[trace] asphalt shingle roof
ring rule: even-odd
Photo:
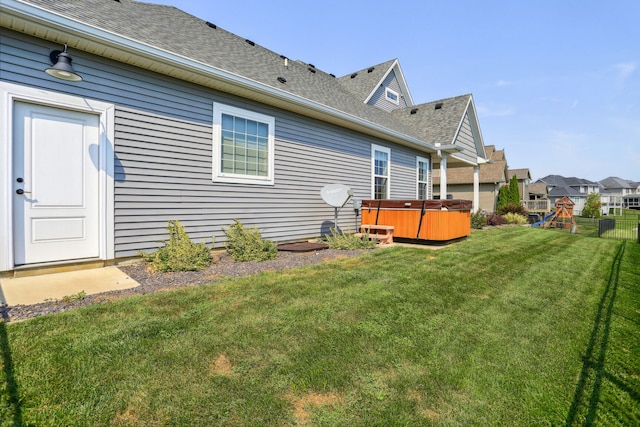
[[[452,144],[465,112],[471,97],[469,94],[448,98],[394,110],[391,114],[414,130],[421,138],[428,142],[446,144]]]
[[[618,177],[609,177],[598,182],[603,187],[607,189],[632,189],[638,186],[634,186],[632,182]]]
[[[418,132],[379,108],[365,104],[333,76],[301,61],[288,60],[286,67],[283,55],[260,46],[256,41],[250,42],[216,25],[210,26],[203,20],[171,6],[158,5],[130,0],[92,0],[72,1],[50,0],[24,0],[24,1],[81,22],[197,61],[220,70],[224,70],[335,109],[413,138],[420,139]],[[371,78],[384,71],[382,67],[376,67]],[[279,82],[277,77],[285,77],[286,83]]]
[[[383,63],[365,68],[348,74],[339,78],[338,77],[338,82],[344,86],[344,88],[354,95],[358,99],[362,102],[369,96],[392,66],[395,63],[396,59],[392,59]]]

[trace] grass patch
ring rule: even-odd
[[[401,425],[636,425],[640,420],[640,245],[522,227],[476,230],[468,240],[434,252],[413,248],[393,247],[330,263],[123,300],[8,325],[0,324],[0,425],[223,425],[227,426],[320,425],[380,426]]]

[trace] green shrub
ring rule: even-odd
[[[261,234],[257,227],[253,227],[253,229],[245,229],[238,219],[234,219],[234,223],[227,229],[222,229],[227,238],[225,246],[228,252],[235,261],[245,262],[246,261],[262,261],[274,259],[278,256],[276,243],[262,238]]]
[[[471,228],[476,229],[482,229],[487,223],[487,218],[485,214],[481,211],[477,211],[471,215]]]
[[[506,222],[503,216],[499,214],[492,214],[487,217],[487,225],[494,226],[504,225]]]
[[[376,246],[375,240],[370,240],[368,234],[361,236],[355,235],[357,234],[345,233],[336,229],[333,226],[330,230],[331,234],[324,237],[326,243],[331,249],[347,250],[370,249]]]
[[[520,225],[527,224],[527,217],[517,213],[512,213],[511,212],[504,214],[503,217],[507,224],[515,224]]]
[[[164,246],[151,253],[139,253],[142,257],[143,261],[149,265],[156,271],[160,272],[179,271],[192,271],[201,270],[208,267],[211,263],[211,257],[210,250],[205,243],[193,243],[188,236],[183,225],[177,219],[168,221],[167,229],[169,233],[169,241],[162,242]]]
[[[502,206],[497,212],[498,214],[503,215],[507,214],[508,213],[518,214],[522,216],[527,217],[528,216],[528,212],[522,205],[518,204],[509,204]]]

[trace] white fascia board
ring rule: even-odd
[[[478,155],[486,158],[486,154],[484,142],[475,106],[475,103],[473,99],[473,95],[471,93],[467,108],[471,115],[473,120],[472,123],[473,130],[477,133],[479,146],[477,146]]]
[[[124,53],[143,57],[148,60],[157,62],[192,73],[226,83],[226,84],[249,90],[285,101],[355,125],[422,150],[435,152],[435,146],[419,139],[408,136],[402,133],[376,124],[358,117],[294,94],[289,93],[236,74],[224,70],[141,42],[130,39],[121,35],[97,28],[47,10],[34,5],[26,4],[16,0],[3,0],[0,4],[0,11],[7,19],[14,18],[45,27],[49,27],[66,34],[74,34],[81,38],[86,38],[98,44],[106,46],[114,52]]]
[[[375,93],[378,88],[382,85],[384,81],[391,72],[395,70],[397,71],[396,75],[398,78],[402,93],[405,97],[408,102],[409,106],[414,106],[414,102],[405,79],[401,68],[397,59],[396,58],[392,64],[384,74],[364,101],[365,105],[369,102]]]
[[[397,69],[397,75],[399,78],[399,82],[403,92],[408,99],[408,102],[409,106],[414,106],[414,102],[412,97],[403,72],[400,65],[399,61],[396,59],[393,68]]]

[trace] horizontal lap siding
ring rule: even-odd
[[[456,145],[463,148],[463,151],[455,155],[467,160],[472,163],[475,163],[477,161],[476,154],[477,152],[474,138],[471,126],[468,115],[466,113],[463,122],[461,126],[455,142]]]
[[[320,190],[325,184],[342,183],[353,188],[355,197],[367,200],[371,195],[371,143],[384,145],[392,148],[392,196],[400,198],[415,197],[415,153],[357,133],[211,90],[79,52],[71,52],[76,70],[85,78],[83,82],[71,84],[47,77],[42,70],[48,66],[48,53],[53,44],[2,30],[3,60],[1,66],[3,80],[108,102],[115,104],[115,257],[126,257],[158,247],[160,241],[167,239],[167,220],[181,220],[193,240],[210,242],[214,235],[217,247],[224,243],[223,227],[228,227],[235,217],[247,226],[257,226],[265,238],[280,241],[289,241],[318,236],[333,219],[334,209],[321,201]],[[212,120],[214,102],[224,103],[275,117],[275,186],[212,183]],[[355,217],[350,202],[340,213],[340,226],[346,229],[355,228]]]

